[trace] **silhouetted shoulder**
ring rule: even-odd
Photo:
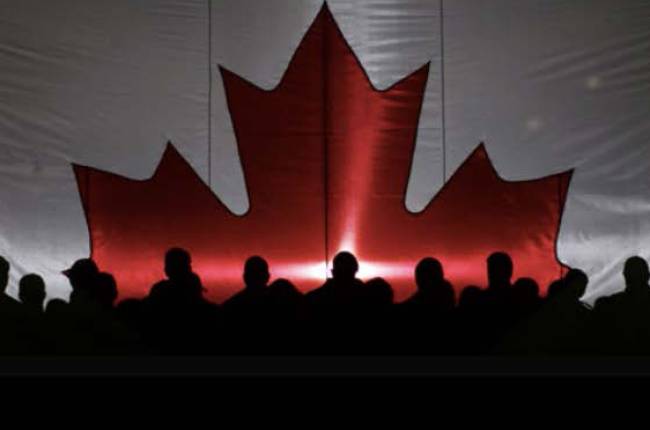
[[[594,305],[594,311],[600,311],[609,310],[623,304],[625,300],[625,292],[620,292],[612,295],[608,296],[601,297],[597,299]]]
[[[327,296],[332,288],[333,280],[328,279],[323,285],[310,291],[305,294],[305,299],[310,302],[318,300],[322,297]]]
[[[21,306],[20,302],[16,300],[10,296],[6,294],[0,294],[0,306],[15,308],[19,308]]]
[[[160,296],[163,295],[170,286],[170,281],[166,280],[161,280],[152,286],[149,293],[149,297],[155,298]]]

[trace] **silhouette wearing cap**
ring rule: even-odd
[[[99,274],[99,270],[96,264],[92,259],[85,258],[77,260],[69,269],[62,272],[69,280],[72,290],[70,297],[70,304],[74,306],[80,305],[84,306],[96,300],[96,292],[97,278]]]

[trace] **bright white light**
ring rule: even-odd
[[[359,266],[359,271],[357,276],[362,280],[366,280],[378,277],[405,278],[412,276],[413,267],[409,264],[389,263],[373,263],[360,261]]]
[[[543,126],[543,122],[540,118],[536,117],[535,117],[528,119],[526,122],[526,128],[530,131],[536,131],[540,130]]]
[[[299,279],[320,280],[325,281],[329,272],[326,262],[320,263],[283,265],[278,267],[273,271],[278,273],[282,277],[286,277],[290,279]]]
[[[344,251],[349,252],[356,255],[355,239],[355,235],[352,229],[348,228],[336,252],[336,254]]]
[[[592,76],[588,78],[587,78],[585,83],[587,88],[591,90],[594,90],[600,88],[602,84],[602,81],[600,77],[596,76]]]
[[[331,276],[331,263],[321,263],[286,265],[278,266],[272,269],[274,277],[285,277],[291,279],[303,279],[324,281]],[[408,278],[412,276],[413,269],[412,264],[404,263],[376,263],[360,261],[357,277],[363,280],[368,280],[377,277],[404,278]]]

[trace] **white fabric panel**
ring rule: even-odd
[[[0,254],[10,257],[12,264],[11,293],[15,293],[18,278],[28,272],[37,272],[45,276],[50,297],[66,297],[69,291],[66,280],[59,272],[78,258],[88,255],[88,233],[70,162],[80,163],[141,179],[149,177],[157,164],[167,139],[173,141],[202,177],[207,178],[208,34],[207,2],[202,1],[60,0],[49,2],[34,0],[1,0],[0,5],[0,184],[0,225]]]

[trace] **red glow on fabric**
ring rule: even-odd
[[[190,250],[195,271],[201,276],[211,298],[219,302],[241,288],[241,271],[246,257],[259,254],[269,261],[273,278],[288,277],[305,291],[321,284],[328,273],[326,263],[341,249],[353,250],[361,261],[361,276],[383,276],[393,284],[398,301],[413,292],[412,272],[417,261],[428,255],[440,259],[451,282],[459,289],[468,284],[485,284],[485,257],[496,249],[510,253],[515,261],[515,276],[533,276],[543,288],[563,270],[554,253],[570,172],[530,181],[508,182],[498,178],[482,145],[468,158],[424,211],[416,215],[407,211],[404,202],[428,70],[426,65],[383,92],[374,89],[325,5],[316,18],[295,53],[278,87],[268,92],[221,68],[251,207],[244,216],[235,216],[219,201],[172,145],[168,145],[153,178],[141,182],[76,164],[74,168],[90,232],[92,256],[103,270],[113,273],[120,288],[120,298],[145,295],[152,284],[163,277],[163,254],[174,245]]]

